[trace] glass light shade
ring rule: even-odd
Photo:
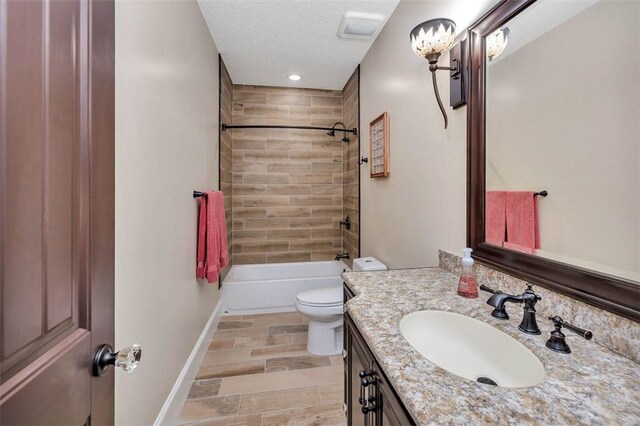
[[[509,36],[509,30],[506,26],[505,28],[500,29],[495,32],[487,37],[485,42],[486,44],[486,52],[487,56],[490,61],[494,59],[500,55],[505,49],[507,45]]]
[[[418,25],[411,31],[410,36],[411,47],[418,56],[425,58],[429,55],[444,53],[450,49],[455,38],[455,24],[451,19],[439,18],[426,21]]]

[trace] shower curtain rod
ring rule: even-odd
[[[276,129],[300,129],[315,130],[319,130],[350,133],[357,135],[357,128],[349,129],[334,128],[325,127],[303,126],[272,125],[229,125],[225,123],[221,123],[221,130],[225,131],[229,129],[255,128]]]

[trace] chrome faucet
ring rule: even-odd
[[[535,305],[542,298],[534,292],[531,284],[527,284],[527,289],[520,295],[512,295],[504,293],[498,290],[493,290],[483,285],[479,289],[493,293],[491,297],[487,300],[487,304],[495,308],[491,313],[492,316],[499,319],[509,319],[509,315],[506,311],[505,306],[506,302],[523,303],[523,318],[518,328],[522,331],[529,334],[542,334],[536,322],[536,316]]]

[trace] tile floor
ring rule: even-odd
[[[347,425],[343,409],[343,362],[341,356],[316,356],[306,352],[307,319],[298,313],[277,313],[258,315],[232,316],[223,317],[202,363],[179,418],[180,424],[220,426],[323,425],[332,426]]]

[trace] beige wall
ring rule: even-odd
[[[195,281],[195,264],[197,204],[190,195],[194,189],[217,188],[218,53],[195,1],[135,1],[119,0],[116,6],[116,348],[139,342],[144,350],[141,366],[131,375],[116,370],[116,425],[148,425],[153,423],[218,300],[217,286]]]
[[[369,178],[369,167],[361,167],[361,243],[363,256],[374,256],[392,268],[423,266],[436,266],[438,262],[438,248],[444,248],[458,253],[466,243],[466,107],[454,111],[447,106],[449,117],[449,130],[444,129],[443,120],[436,103],[427,62],[417,57],[410,49],[408,32],[417,24],[436,15],[433,7],[447,8],[445,3],[402,1],[360,65],[361,144],[363,152],[369,157],[369,122],[386,110],[390,123],[390,175],[386,178]],[[449,95],[448,73],[442,70],[437,77],[443,101],[448,105]],[[449,64],[447,56],[441,58],[441,64]]]
[[[550,196],[538,199],[541,249],[545,251],[629,271],[640,271],[640,64],[640,2],[603,1],[584,11],[488,68],[487,131],[487,184],[489,189],[514,190],[549,190]],[[608,27],[606,38],[593,28]],[[519,30],[518,24],[510,25],[512,33]]]
[[[331,137],[317,130],[271,129],[234,129],[233,134],[233,260],[235,264],[332,260],[342,247],[341,231],[339,225],[342,215],[342,134]],[[336,121],[342,121],[342,95],[340,91],[241,85],[235,85],[234,90],[233,124],[271,124],[331,127]]]

